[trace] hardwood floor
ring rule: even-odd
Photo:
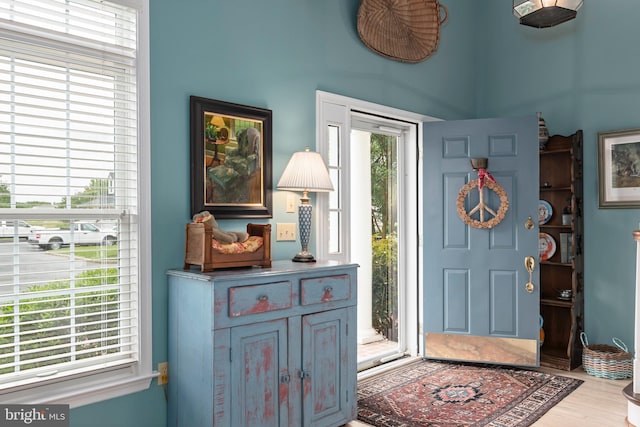
[[[551,409],[532,426],[539,427],[614,427],[618,426],[623,427],[627,425],[625,419],[627,415],[627,401],[622,392],[623,388],[630,383],[632,379],[622,380],[608,380],[594,377],[586,374],[583,369],[580,367],[570,372],[546,368],[540,368],[541,371],[559,375],[581,379],[585,381],[582,385]],[[358,421],[353,421],[344,427],[363,427],[369,425]]]

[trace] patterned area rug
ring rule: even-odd
[[[581,384],[581,380],[510,367],[427,361],[422,360],[358,382],[358,419],[369,424],[380,427],[459,427],[463,426],[524,427],[529,426]]]

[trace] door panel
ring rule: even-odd
[[[517,302],[517,275],[512,271],[490,271],[490,303],[492,307],[500,307],[500,310],[490,310],[492,316],[490,326],[490,333],[493,335],[497,334],[513,336],[517,334],[516,326],[517,322],[515,309]]]
[[[537,220],[538,195],[538,124],[536,115],[521,118],[472,120],[449,122],[429,122],[424,125],[424,172],[425,179],[423,199],[424,225],[424,308],[425,357],[537,366],[539,360],[538,351],[539,309],[538,268],[534,270],[532,281],[536,286],[533,293],[526,292],[525,284],[530,280],[523,261],[527,255],[538,259],[538,232],[537,221],[532,229],[526,229],[524,225],[529,216]],[[470,163],[471,158],[489,158],[487,170],[504,189],[509,199],[509,208],[503,220],[492,229],[472,228],[458,217],[456,202],[461,188],[468,182],[478,178]],[[500,205],[499,195],[485,187],[483,200],[496,211]],[[468,213],[480,201],[477,187],[465,199],[465,208]],[[487,213],[484,220],[492,217]]]
[[[231,375],[231,402],[242,402],[231,407],[231,425],[241,427],[251,427],[259,425],[266,427],[282,427],[288,425],[288,401],[287,384],[281,384],[281,375],[288,375],[287,366],[287,323],[285,318],[273,321],[231,328],[231,346],[232,352]]]
[[[469,275],[467,270],[463,270],[449,269],[444,272],[445,276],[444,283],[444,307],[445,305],[444,318],[445,321],[443,330],[447,332],[469,332],[469,319],[467,307],[469,306]]]
[[[347,391],[346,382],[349,374],[340,370],[345,364],[341,362],[348,359],[347,334],[346,328],[348,317],[348,309],[337,309],[330,311],[303,316],[302,321],[303,365],[303,425],[311,427],[325,425],[337,424],[342,420],[347,419],[350,414],[347,402],[347,396],[342,394]]]

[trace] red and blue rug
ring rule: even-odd
[[[478,427],[482,426],[503,427],[526,427],[532,424],[551,408],[577,388],[584,381],[555,375],[510,367],[452,363],[421,360],[358,382],[358,420],[379,427]]]

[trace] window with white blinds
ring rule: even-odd
[[[0,401],[3,392],[119,369],[133,371],[140,358],[140,249],[140,149],[138,51],[138,10],[124,3],[94,0],[3,0],[0,4]]]

